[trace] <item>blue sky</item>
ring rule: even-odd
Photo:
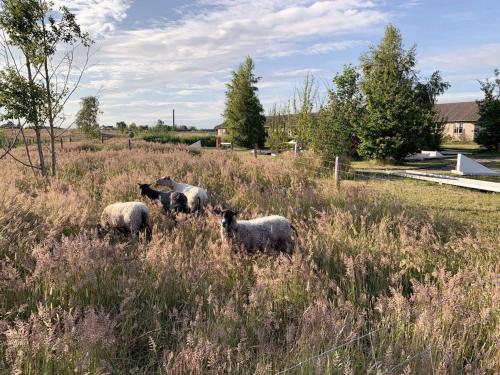
[[[225,86],[234,70],[247,54],[255,58],[256,74],[262,78],[259,84],[259,97],[267,111],[274,103],[280,104],[287,101],[309,72],[313,73],[322,93],[330,83],[332,76],[348,63],[358,64],[360,54],[379,41],[387,24],[392,23],[401,30],[406,46],[417,45],[418,68],[424,78],[437,69],[451,84],[450,90],[438,100],[445,102],[474,100],[481,97],[478,80],[493,76],[493,68],[500,68],[500,3],[496,0],[429,0],[425,1],[361,0],[318,1],[312,0],[201,0],[197,1],[125,0],[57,0],[56,4],[66,4],[75,12],[82,28],[92,34],[96,42],[93,48],[91,63],[77,92],[69,103],[66,114],[70,120],[78,108],[78,97],[99,94],[102,113],[100,120],[101,124],[112,125],[119,121],[153,124],[160,118],[170,123],[172,108],[176,109],[176,123],[211,128],[222,121]]]

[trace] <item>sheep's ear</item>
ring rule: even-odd
[[[213,213],[217,215],[221,215],[223,212],[223,211],[217,208],[214,208],[212,211]]]
[[[233,214],[233,216],[237,216],[239,213],[239,211],[234,211]]]

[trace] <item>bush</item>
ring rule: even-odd
[[[216,147],[216,137],[211,135],[203,136],[199,136],[195,135],[191,136],[180,136],[168,134],[147,134],[143,136],[144,140],[148,142],[170,143],[177,144],[185,144],[189,145],[194,143],[200,140],[203,147]]]

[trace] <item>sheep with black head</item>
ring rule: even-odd
[[[220,228],[223,241],[228,241],[231,245],[249,252],[261,250],[270,250],[281,251],[291,255],[293,251],[294,243],[292,236],[295,232],[295,239],[298,235],[296,230],[287,218],[281,216],[275,215],[258,218],[250,220],[236,220],[237,212],[230,210],[214,210],[215,214],[220,214],[221,218]]]
[[[167,214],[188,213],[189,211],[188,202],[187,198],[183,193],[174,191],[166,192],[156,190],[152,188],[150,184],[139,184],[139,191],[141,196],[145,196],[152,200],[159,202]]]

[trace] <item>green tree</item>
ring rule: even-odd
[[[481,88],[484,94],[484,99],[477,102],[479,107],[479,113],[480,117],[478,122],[479,130],[475,137],[475,141],[489,150],[499,151],[500,135],[500,82],[499,69],[494,70],[495,77],[492,81],[488,79],[484,82],[480,82]]]
[[[269,126],[267,141],[272,151],[277,152],[281,152],[285,148],[285,144],[288,139],[288,132],[290,128],[291,114],[290,115],[289,105],[279,109],[276,105],[273,105],[267,119]]]
[[[427,82],[418,82],[415,87],[416,103],[418,103],[422,112],[422,135],[419,141],[419,148],[424,149],[430,149],[434,150],[439,148],[442,142],[445,119],[439,119],[435,106],[437,97],[446,91],[450,87],[449,83],[443,81],[439,71],[435,71],[431,76]]]
[[[264,127],[265,119],[262,106],[257,95],[258,89],[256,85],[260,79],[253,74],[254,64],[251,58],[247,57],[237,70],[232,73],[233,77],[231,83],[227,84],[226,99],[226,105],[224,113],[224,122],[227,128],[228,138],[236,144],[246,147],[251,148],[255,145],[262,147],[265,142],[266,135]]]
[[[316,118],[314,114],[314,101],[317,97],[317,89],[314,78],[311,74],[307,74],[302,87],[295,93],[293,101],[293,109],[295,121],[294,134],[297,140],[300,144],[302,148],[308,148],[313,146],[314,140],[317,136],[317,129]]]
[[[363,99],[359,87],[360,75],[352,65],[345,65],[342,73],[336,74],[333,79],[334,87],[329,93],[329,100],[328,104],[320,109],[318,116],[318,127],[314,143],[314,150],[321,155],[324,161],[328,162],[334,160],[334,156],[355,156],[356,130],[362,122],[363,110]]]
[[[116,125],[117,129],[121,132],[119,133],[124,133],[127,129],[127,124],[123,121],[119,121],[121,122],[117,122]]]
[[[415,58],[416,50],[414,46],[407,51],[403,48],[402,38],[399,30],[390,24],[386,29],[384,37],[377,47],[372,47],[369,52],[360,58],[364,77],[361,82],[361,88],[366,104],[366,115],[362,124],[357,131],[361,142],[359,149],[360,154],[368,158],[381,159],[392,159],[399,160],[417,151],[424,130],[421,106],[416,102],[414,88],[417,82],[415,70]]]
[[[100,112],[99,109],[99,101],[97,97],[93,96],[89,96],[81,99],[81,108],[77,114],[76,119],[76,127],[86,134],[91,137],[98,137],[100,133],[99,129],[99,125],[97,119]]]

